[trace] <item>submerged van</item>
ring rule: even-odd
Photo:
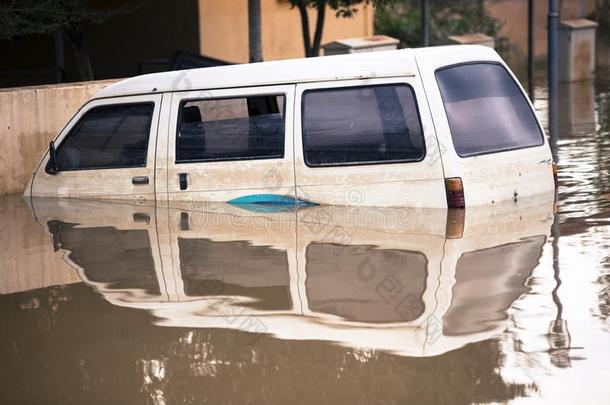
[[[238,65],[153,74],[126,79],[103,89],[84,105],[53,141],[39,165],[25,194],[30,196],[169,201],[199,200],[215,202],[429,207],[438,208],[483,205],[554,190],[553,164],[548,143],[530,102],[512,72],[493,49],[479,46],[449,46]]]

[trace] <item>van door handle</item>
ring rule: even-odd
[[[137,185],[142,185],[149,184],[149,177],[147,176],[137,176],[132,178],[132,184]]]
[[[187,173],[181,173],[180,172],[179,177],[180,190],[186,190],[188,187]]]

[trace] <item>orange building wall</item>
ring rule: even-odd
[[[485,4],[489,13],[495,18],[499,20],[503,25],[500,31],[500,35],[509,38],[512,45],[517,46],[522,52],[526,52],[527,46],[527,0],[487,0]],[[542,56],[546,55],[547,47],[547,26],[548,0],[534,0],[534,24],[535,56]],[[560,2],[561,7],[560,12],[560,20],[567,20],[579,18],[584,18],[580,15],[580,11],[585,16],[595,12],[595,0],[570,0]]]
[[[243,63],[248,62],[248,45],[247,0],[199,0],[200,52],[205,55],[233,62]],[[292,9],[286,0],[261,0],[263,56],[264,60],[269,60],[304,57],[304,51],[299,13],[297,9]],[[373,21],[374,11],[371,6],[360,6],[355,16],[351,18],[337,18],[332,10],[327,10],[323,36],[322,44],[338,39],[353,37],[369,36],[373,34]],[[310,27],[312,35],[315,23],[316,12],[310,11]]]

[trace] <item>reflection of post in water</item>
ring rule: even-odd
[[[569,348],[570,350],[571,339],[566,321],[562,319],[563,311],[563,305],[558,295],[558,291],[561,284],[559,262],[559,248],[558,243],[560,235],[559,220],[558,214],[556,214],[554,220],[551,230],[551,234],[553,239],[552,245],[553,251],[553,263],[554,277],[556,285],[552,292],[552,298],[557,310],[557,314],[555,320],[551,321],[548,332],[549,348],[549,354],[553,365],[563,368],[571,366]]]
[[[548,122],[551,144],[556,144],[558,135],[558,82],[559,84],[558,72],[558,4],[557,0],[549,0],[548,27]],[[557,157],[554,153],[553,158],[556,159]],[[556,150],[556,147],[551,149]]]
[[[527,3],[527,91],[531,101],[534,101],[534,0],[528,0]]]

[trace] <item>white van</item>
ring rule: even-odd
[[[147,75],[127,79],[107,87],[83,106],[57,137],[41,161],[25,194],[33,196],[172,201],[196,200],[233,203],[310,204],[429,207],[437,208],[473,206],[517,198],[554,190],[553,164],[548,143],[530,102],[513,74],[494,50],[479,46],[449,46],[227,66]]]

